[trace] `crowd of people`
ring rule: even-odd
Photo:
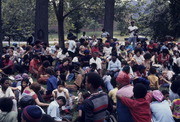
[[[95,38],[97,36],[87,37],[85,31],[79,40],[70,32],[65,43],[65,48],[60,48],[58,44],[50,46],[38,40],[28,45],[17,46],[17,45],[3,47],[3,53],[0,64],[0,72],[1,76],[0,83],[0,122],[58,122],[63,121],[86,122],[103,122],[107,121],[130,122],[180,122],[180,74],[180,43],[173,41],[164,40],[164,43],[157,40],[139,40],[136,34],[137,27],[132,24],[129,28],[130,37],[128,41],[119,41],[110,37],[108,33],[103,28],[101,38]]]

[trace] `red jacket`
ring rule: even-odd
[[[145,98],[134,99],[134,100],[129,98],[123,97],[120,98],[123,104],[125,104],[129,109],[132,115],[135,122],[151,122],[151,116],[150,103],[152,99],[152,95],[149,93],[148,93]]]

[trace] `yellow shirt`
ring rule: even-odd
[[[152,74],[148,76],[148,80],[150,81],[150,87],[154,89],[158,89],[159,87],[159,78],[155,75]]]

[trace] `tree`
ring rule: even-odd
[[[76,10],[80,8],[79,7],[85,3],[86,2],[81,2],[73,8],[67,12],[65,14],[65,8],[64,10],[65,2],[68,7],[69,1],[67,4],[66,1],[62,0],[52,0],[52,2],[54,9],[55,13],[58,23],[58,32],[59,44],[61,48],[62,48],[66,47],[64,45],[64,21],[67,16]]]
[[[46,44],[50,44],[48,42],[48,8],[49,0],[36,0],[36,8],[35,23],[35,40],[39,40],[45,42]]]
[[[2,55],[2,50],[3,46],[2,41],[2,24],[1,11],[1,7],[2,3],[1,0],[0,1],[0,58]]]
[[[113,37],[113,33],[114,19],[114,12],[115,0],[105,0],[105,10],[104,25],[104,29],[108,32],[109,32],[111,37]]]

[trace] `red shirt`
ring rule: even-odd
[[[145,98],[134,99],[134,100],[129,98],[123,97],[120,98],[122,103],[126,105],[129,109],[132,115],[135,122],[151,122],[151,116],[150,103],[152,99],[152,94],[150,93],[148,93]]]
[[[38,71],[39,65],[38,67],[39,60],[35,60],[33,59],[30,61],[29,70],[32,74],[33,73],[32,68],[33,68]]]
[[[3,64],[4,68],[6,66],[10,66],[10,68],[13,68],[14,63],[12,62],[14,61],[8,60],[9,61],[5,60],[4,59]]]

